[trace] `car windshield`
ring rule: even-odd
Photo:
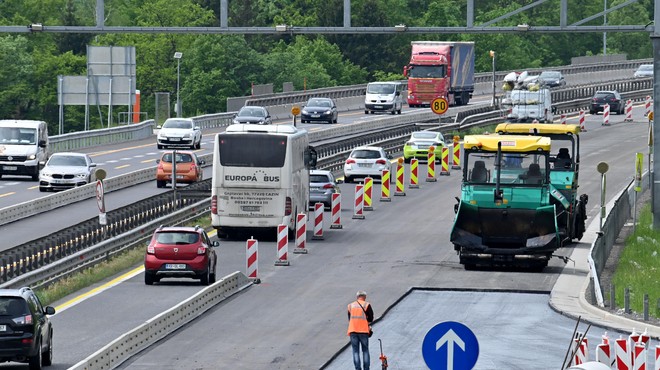
[[[330,182],[330,181],[326,175],[310,175],[310,182],[315,183],[325,183]]]
[[[266,117],[265,113],[262,109],[256,108],[243,108],[239,111],[238,116],[243,117]]]
[[[50,158],[48,162],[48,166],[67,166],[84,167],[88,165],[84,157],[78,156],[55,155]]]
[[[615,97],[613,93],[605,92],[597,92],[594,98],[599,99],[604,99],[609,98],[607,99],[613,98]]]
[[[192,232],[180,232],[161,232],[157,234],[156,239],[158,243],[165,244],[193,244],[198,242],[199,238],[199,234]]]
[[[419,65],[410,66],[408,70],[408,77],[417,78],[441,78],[445,77],[446,73],[446,65],[429,66]]]
[[[560,77],[560,73],[558,72],[550,71],[546,71],[541,73],[540,77],[543,78],[559,79]]]
[[[36,130],[29,128],[15,128],[8,127],[4,128],[0,128],[0,143],[12,144],[17,145],[32,145],[36,143]]]
[[[328,100],[322,99],[312,99],[308,102],[308,106],[325,107],[332,107],[332,103]]]
[[[163,125],[162,127],[165,128],[188,129],[190,129],[193,127],[191,122],[187,120],[167,120]]]
[[[18,317],[27,315],[30,313],[27,304],[25,300],[19,297],[0,297],[0,316]]]
[[[381,156],[380,152],[376,150],[360,149],[352,152],[351,156],[352,158],[363,159],[376,159],[381,158]]]
[[[176,156],[176,163],[189,163],[193,162],[193,159],[191,155],[186,153],[177,153]],[[172,163],[172,153],[167,153],[163,155],[162,160],[163,162]]]
[[[429,132],[416,132],[412,134],[412,138],[414,139],[429,140],[433,140],[437,137],[437,133]]]
[[[390,94],[394,93],[396,87],[392,84],[368,84],[367,87],[367,93],[374,94]]]

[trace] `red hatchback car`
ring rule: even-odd
[[[165,227],[161,226],[155,231],[147,248],[144,265],[145,269],[145,284],[150,285],[165,277],[189,277],[200,280],[203,285],[208,285],[214,283],[216,279],[217,256],[214,248],[220,246],[218,241],[211,242],[205,230],[199,226],[191,227]]]

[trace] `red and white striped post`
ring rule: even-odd
[[[639,341],[634,344],[633,351],[633,370],[647,370],[647,352],[645,344]]]
[[[434,146],[430,146],[428,151],[427,168],[427,175],[426,182],[436,182],[437,180],[436,176],[435,175],[435,163],[436,159],[435,152],[435,148]]]
[[[656,345],[654,353],[654,370],[660,370],[660,345]]]
[[[404,173],[403,158],[399,158],[397,162],[396,171],[396,189],[394,195],[397,196],[404,196],[406,195],[404,187],[405,187],[404,177]]]
[[[289,266],[290,264],[288,260],[288,226],[284,224],[277,225],[277,259],[274,264],[277,266]]]
[[[294,250],[294,254],[307,254],[306,241],[306,228],[307,218],[305,213],[298,213],[296,220],[296,247]]]
[[[626,122],[631,122],[633,121],[632,114],[633,107],[633,103],[631,99],[628,99],[626,103],[625,110],[626,114],[626,118],[623,120]]]
[[[567,116],[567,115],[562,113],[560,116],[560,124],[564,124],[564,125],[566,124]]]
[[[602,363],[608,366],[609,367],[611,367],[612,363],[611,352],[611,348],[609,342],[607,343],[602,343],[598,345],[597,344],[596,355],[596,361],[600,363]]]
[[[333,193],[332,195],[331,214],[331,218],[332,222],[330,226],[331,229],[342,229],[343,227],[341,223],[341,193]]]
[[[627,338],[620,338],[615,340],[615,349],[614,353],[616,358],[616,368],[619,370],[632,370],[631,361],[631,355],[629,349],[629,343]]]
[[[587,132],[587,130],[585,126],[584,127],[585,117],[585,111],[581,109],[579,112],[579,124],[582,132]]]
[[[315,240],[324,240],[323,229],[324,205],[325,204],[316,202],[314,210],[314,227],[312,239]]]
[[[460,137],[458,136],[454,136],[453,139],[453,160],[452,169],[461,169],[460,164]]]
[[[373,178],[371,177],[366,177],[364,180],[364,200],[363,207],[364,211],[372,211],[373,209],[372,203],[373,183]]]
[[[646,96],[645,107],[645,116],[648,116],[651,111],[652,103],[652,101],[651,96]]]
[[[610,125],[609,121],[610,115],[610,105],[606,103],[604,106],[603,115],[603,121],[602,125],[605,126],[606,126]]]
[[[578,348],[575,352],[574,358],[572,360],[572,365],[577,365],[582,364],[588,361],[588,341],[586,337],[583,337],[583,334],[580,333],[578,337],[574,339],[574,348]]]
[[[247,277],[253,280],[254,283],[260,283],[260,279],[258,277],[258,241],[253,238],[249,238],[246,243],[246,257]]]
[[[410,164],[410,181],[409,188],[419,188],[418,179],[418,159],[414,158],[412,158]]]
[[[381,173],[381,194],[380,201],[383,202],[389,202],[391,201],[390,192],[390,170],[386,169],[383,169]]]
[[[364,219],[365,217],[363,210],[363,204],[364,200],[363,195],[363,185],[361,184],[357,184],[355,188],[355,192],[354,211],[352,218],[355,219]]]
[[[449,156],[449,151],[448,147],[444,146],[443,146],[441,154],[441,159],[442,159],[441,163],[442,167],[440,174],[441,176],[446,175],[450,175],[449,168],[448,158]]]

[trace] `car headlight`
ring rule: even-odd
[[[83,179],[87,177],[87,174],[85,173],[80,173],[75,176],[78,178]]]
[[[47,171],[43,171],[42,169],[42,173],[41,171],[40,176],[49,177],[51,177],[51,173]]]
[[[266,122],[264,121],[266,120],[262,119],[258,121],[258,124],[263,124]]]
[[[309,114],[308,110],[304,109],[302,111],[303,114]]]
[[[28,157],[29,160],[33,160],[36,159],[36,154],[32,154],[29,156]]]
[[[324,114],[331,114],[331,110],[329,109],[325,111]]]

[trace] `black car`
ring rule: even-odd
[[[604,111],[604,105],[609,104],[611,113],[623,114],[624,112],[625,105],[622,98],[618,91],[613,90],[611,91],[597,91],[594,95],[591,102],[590,107],[590,114],[595,114]]]
[[[322,121],[330,123],[337,123],[338,117],[338,113],[336,105],[333,99],[329,98],[310,98],[302,110],[301,115],[301,122],[305,123],[313,121]]]
[[[547,87],[561,87],[566,85],[565,79],[561,72],[557,71],[543,71],[538,78],[542,80]]]
[[[54,315],[55,309],[50,306],[43,307],[35,293],[28,287],[17,289],[0,289],[0,363],[11,361],[28,363],[31,370],[39,369],[43,366],[48,366],[52,364],[53,339],[53,328],[47,315]]]
[[[253,124],[268,125],[272,124],[272,120],[271,116],[269,112],[266,108],[259,106],[243,106],[234,117],[232,123],[237,124]]]

